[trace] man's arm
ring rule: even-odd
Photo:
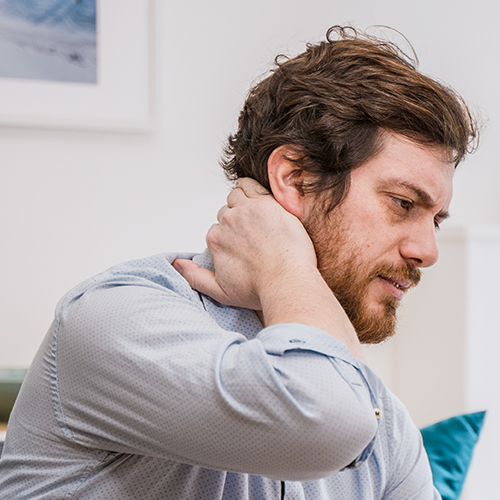
[[[206,309],[206,305],[161,255],[156,262],[139,267],[140,274],[162,269],[160,280],[170,280],[173,287],[160,286],[137,274],[114,269],[90,281],[84,289],[68,296],[58,308],[54,331],[40,359],[52,366],[52,353],[57,351],[57,391],[61,400],[55,404],[65,435],[80,448],[161,458],[181,463],[293,481],[319,479],[341,469],[358,460],[377,432],[373,400],[363,375],[345,345],[317,328],[299,324],[278,324],[263,329],[247,338],[228,327],[221,327]],[[231,318],[246,316],[247,310],[229,312]]]
[[[228,204],[219,211],[217,224],[212,227],[207,236],[207,244],[214,260],[215,273],[201,268],[191,261],[177,260],[173,265],[195,289],[224,304],[254,309],[262,312],[264,326],[270,326],[283,323],[298,323],[319,328],[344,343],[355,357],[362,359],[361,347],[355,331],[344,311],[318,271],[313,244],[299,220],[281,207],[260,184],[250,179],[242,179],[228,197]]]
[[[185,261],[177,261],[177,268],[197,278],[191,283],[223,303],[261,309],[266,327],[248,338],[234,330],[238,322],[222,327],[207,309],[205,303],[161,256],[158,263],[119,266],[91,280],[59,303],[55,326],[57,347],[51,345],[46,358],[56,349],[61,413],[71,439],[87,448],[163,458],[177,462],[292,481],[318,479],[367,458],[377,427],[374,395],[351,352],[334,335],[356,347],[355,335],[344,313],[317,272],[314,249],[300,222],[281,208],[270,195],[261,196],[255,184],[232,191],[228,207],[221,210],[218,224],[211,230],[208,238],[215,264],[215,275]],[[227,311],[230,317],[252,314],[248,311]]]

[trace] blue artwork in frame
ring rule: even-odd
[[[150,90],[150,41],[153,35],[150,17],[152,0],[134,0],[125,6],[122,0],[0,0],[0,127],[9,126],[47,127],[51,128],[148,132],[152,130],[152,98]]]
[[[96,0],[0,0],[0,77],[69,82],[97,83],[97,63]]]

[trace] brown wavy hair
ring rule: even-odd
[[[450,153],[450,161],[458,165],[468,153],[474,151],[477,141],[477,125],[464,101],[454,90],[422,74],[416,69],[417,60],[408,56],[392,42],[361,33],[353,28],[334,26],[328,30],[325,41],[308,45],[305,52],[293,58],[278,56],[271,74],[251,89],[239,117],[237,132],[229,137],[221,164],[229,180],[241,177],[252,177],[270,190],[266,163],[273,150],[282,145],[288,145],[297,153],[292,160],[300,168],[312,173],[314,182],[297,187],[303,192],[321,193],[329,190],[327,211],[342,201],[349,189],[350,172],[377,154],[383,146],[383,131],[392,131],[422,145],[442,147]]]

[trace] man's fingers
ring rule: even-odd
[[[242,190],[248,198],[255,198],[264,195],[268,195],[271,193],[266,189],[258,182],[253,179],[249,178],[239,178],[236,182],[236,187]]]
[[[270,192],[263,187],[260,183],[250,178],[242,178],[236,180],[236,187],[227,195],[227,205],[229,208],[233,208],[239,204],[243,203],[247,198],[258,198],[258,197],[271,194]]]
[[[212,278],[215,282],[215,276],[213,272],[207,270],[190,260],[186,259],[177,259],[173,261],[172,265],[188,282],[192,288],[201,292],[204,293],[202,289]]]
[[[226,304],[228,299],[226,294],[220,287],[215,278],[215,274],[211,271],[203,268],[197,264],[190,260],[181,259],[177,259],[171,264],[186,280],[193,289],[198,291],[213,298],[218,302]]]
[[[226,211],[229,210],[229,206],[228,205],[224,205],[218,212],[217,217],[218,222],[220,223],[223,216]]]
[[[234,207],[238,204],[240,204],[249,198],[245,195],[245,194],[243,190],[237,187],[236,187],[228,194],[227,199],[227,204],[229,208],[233,208]]]

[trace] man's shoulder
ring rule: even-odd
[[[168,288],[185,281],[171,265],[176,258],[191,259],[195,258],[197,254],[191,253],[162,253],[147,257],[123,262],[113,266],[87,281],[91,283],[121,283],[125,284],[129,283],[134,284],[142,280]]]
[[[189,299],[198,295],[174,268],[171,264],[176,258],[191,259],[196,258],[198,254],[192,253],[162,253],[147,257],[123,262],[115,265],[100,273],[82,282],[67,292],[58,303],[56,310],[56,316],[64,313],[72,303],[79,300],[82,296],[94,293],[106,293],[121,287],[143,287],[165,291],[169,291]]]

